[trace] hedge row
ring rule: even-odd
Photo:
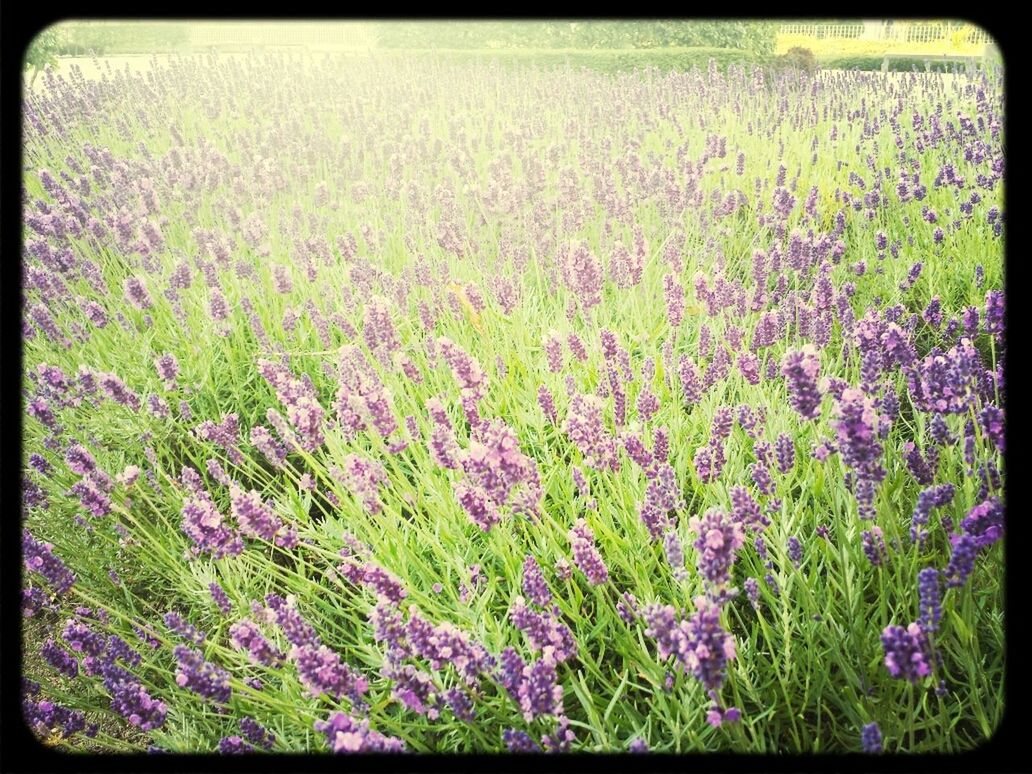
[[[751,67],[769,65],[774,57],[737,49],[699,48],[631,49],[483,49],[415,50],[397,51],[377,50],[372,54],[376,57],[396,57],[427,56],[453,62],[458,61],[497,62],[501,65],[515,65],[557,68],[568,66],[574,69],[584,68],[606,72],[618,72],[653,67],[663,71],[678,70],[707,69],[712,58],[721,71],[732,65]]]
[[[929,57],[894,57],[890,59],[888,68],[889,72],[910,72],[914,70],[924,72],[928,61],[928,69],[933,72],[960,72],[966,69],[967,63],[956,60],[946,60]],[[819,66],[823,69],[858,70],[867,71],[881,71],[884,56],[859,56],[824,59],[819,60]]]

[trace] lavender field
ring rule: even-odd
[[[26,722],[40,738],[82,752],[957,752],[988,741],[1003,716],[1004,430],[1003,77],[744,69],[614,73],[399,58],[265,55],[170,57],[141,72],[45,73],[24,100],[22,552]]]

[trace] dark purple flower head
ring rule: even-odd
[[[941,597],[939,585],[939,571],[933,567],[926,567],[918,573],[918,585],[920,614],[919,623],[923,631],[932,634],[937,630],[939,621],[941,617]]]
[[[509,752],[520,753],[529,753],[542,752],[540,747],[525,731],[509,728],[503,731],[502,738],[505,745]]]
[[[232,692],[228,673],[210,662],[205,661],[199,652],[185,646],[176,646],[173,652],[177,660],[176,683],[181,687],[185,687],[205,698],[223,704],[228,703]]]
[[[251,717],[243,717],[240,721],[240,729],[246,739],[256,746],[267,750],[272,749],[275,742],[275,736],[263,727]]]
[[[234,647],[246,651],[251,662],[257,664],[273,667],[279,666],[285,659],[285,655],[271,644],[261,633],[257,625],[248,619],[244,619],[229,627],[230,641]]]
[[[786,379],[790,404],[804,419],[815,419],[819,413],[821,395],[818,387],[819,359],[815,348],[807,343],[800,349],[794,349],[787,352],[783,361],[782,372]]]
[[[882,735],[877,722],[873,722],[862,727],[861,742],[863,752],[870,754],[877,754],[882,752]]]
[[[1004,520],[1003,506],[996,497],[990,497],[972,508],[961,522],[961,528],[965,534],[973,538],[975,546],[980,549],[993,543],[1003,536]]]
[[[545,609],[552,601],[552,596],[540,567],[534,557],[528,554],[525,559],[523,566],[523,576],[522,589],[527,598],[536,605]]]
[[[52,552],[53,546],[49,543],[43,543],[34,539],[28,530],[24,528],[22,538],[22,551],[25,570],[39,574],[53,587],[58,594],[64,594],[72,587],[76,580],[75,574]]]
[[[914,684],[931,672],[928,641],[925,632],[918,623],[911,623],[907,629],[894,625],[887,626],[881,636],[885,657],[885,664],[893,678],[907,679]]]

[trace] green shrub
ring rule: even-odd
[[[797,69],[802,70],[811,74],[815,72],[817,68],[817,61],[813,54],[809,49],[801,47],[793,47],[785,54],[776,58],[776,64],[782,67]]]
[[[452,62],[496,62],[504,66],[531,66],[549,69],[567,67],[578,69],[584,68],[604,72],[627,72],[653,67],[665,72],[675,70],[688,71],[694,68],[705,71],[713,59],[718,70],[725,71],[731,64],[742,67],[763,66],[770,63],[770,57],[738,49],[709,48],[657,49],[472,49],[467,50],[451,49],[392,51],[376,51],[374,57],[424,57]]]
[[[921,72],[926,71],[926,60],[928,63],[928,69],[933,72],[957,72],[965,69],[966,63],[956,60],[946,60],[929,57],[893,57],[889,63],[888,72],[910,72],[914,70]],[[884,56],[861,56],[845,57],[822,60],[819,64],[822,69],[856,70],[867,71],[881,71]]]

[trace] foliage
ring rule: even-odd
[[[549,69],[559,68],[586,69],[602,72],[626,72],[648,68],[655,68],[661,71],[688,71],[694,68],[705,72],[712,61],[721,72],[734,65],[744,67],[763,66],[770,61],[769,57],[738,49],[708,48],[660,49],[463,49],[411,51],[381,51],[376,55],[383,59],[423,56],[432,59],[454,63],[468,62],[488,64],[494,62],[507,66],[534,67]]]
[[[775,25],[769,22],[727,21],[560,21],[529,22],[485,21],[481,22],[393,22],[379,24],[377,33],[379,44],[386,48],[420,49],[425,48],[555,48],[600,49],[686,47],[699,47],[744,49],[761,55],[773,52]]]
[[[93,55],[97,56],[118,54],[167,52],[179,49],[186,45],[189,39],[189,25],[179,22],[134,22],[130,23],[106,22],[67,22],[59,25],[63,32],[63,39],[59,49],[59,54],[72,56]]]
[[[817,62],[812,52],[808,49],[800,47],[793,47],[785,54],[776,58],[776,65],[783,67],[787,67],[804,71],[813,75],[817,68]]]
[[[49,65],[56,64],[56,56],[62,45],[62,34],[58,26],[52,25],[41,31],[31,42],[26,50],[23,67],[27,69],[32,68],[36,73]]]

